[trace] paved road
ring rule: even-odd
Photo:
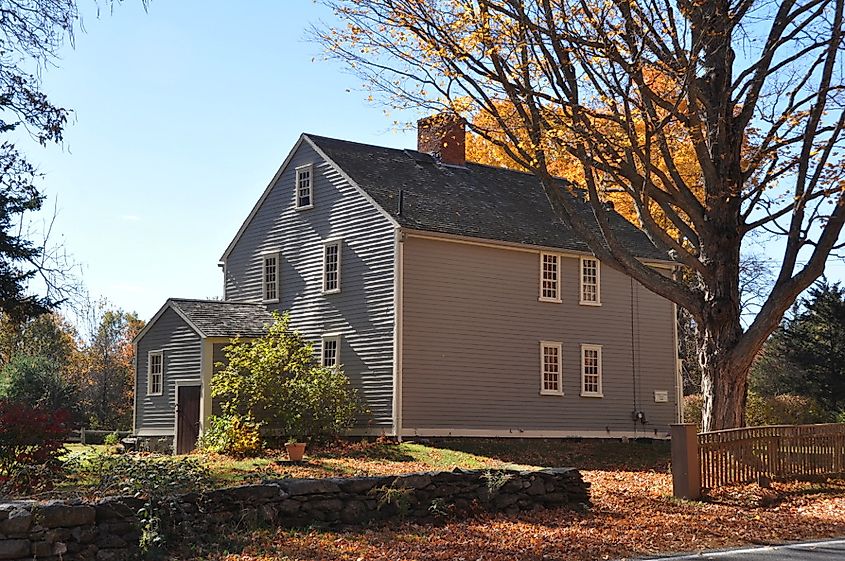
[[[783,546],[763,547],[721,551],[671,557],[651,558],[647,561],[704,561],[708,560],[721,561],[845,561],[845,539],[804,543]]]

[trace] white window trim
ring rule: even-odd
[[[599,259],[595,257],[580,257],[579,264],[579,304],[589,306],[601,306],[601,263]],[[587,301],[583,299],[584,293],[584,262],[587,260],[594,260],[596,264],[596,301]]]
[[[343,242],[342,238],[330,238],[323,241],[322,260],[321,268],[322,272],[321,292],[324,294],[335,294],[341,292],[342,284],[342,280],[341,276],[342,272],[342,258]],[[337,288],[329,290],[326,289],[327,278],[326,277],[327,272],[326,267],[326,256],[327,248],[332,245],[337,245]]]
[[[540,386],[540,395],[564,396],[563,385],[563,362],[562,343],[555,341],[539,341],[539,364]],[[558,353],[558,390],[548,390],[544,389],[544,370],[545,366],[544,359],[544,349],[547,347],[553,347],[557,349]]]
[[[581,397],[603,398],[603,385],[602,346],[593,344],[581,344]],[[598,353],[598,392],[586,392],[584,388],[586,372],[585,371],[585,350],[596,350]]]
[[[157,351],[149,351],[147,359],[147,396],[163,396],[165,367],[164,366],[164,351],[159,350]],[[154,393],[152,390],[152,371],[151,366],[152,362],[151,357],[156,356],[160,357],[161,370],[160,374],[161,380],[159,391]]]
[[[338,367],[341,366],[341,343],[342,335],[339,333],[326,333],[321,336],[320,361],[320,365],[326,368],[324,350],[326,341],[334,340],[336,343],[336,350],[335,363],[334,367]]]
[[[562,303],[562,284],[561,280],[562,272],[562,255],[549,252],[539,252],[539,294],[538,301],[543,302]],[[556,293],[557,297],[553,298],[543,296],[543,286],[544,260],[547,255],[555,258],[557,263]]]
[[[314,171],[314,166],[313,162],[308,164],[302,165],[295,168],[295,180],[294,184],[295,206],[295,210],[306,210],[314,207],[315,180]],[[299,189],[300,173],[306,170],[310,171],[310,191],[309,195],[310,204],[306,205],[300,205],[299,202],[300,198],[299,193]]]
[[[269,251],[261,254],[261,289],[262,303],[276,303],[280,302],[281,281],[280,277],[281,269],[281,253],[277,250],[275,251]],[[267,297],[267,286],[265,274],[266,272],[266,259],[270,257],[275,257],[276,279],[276,297],[271,299]]]

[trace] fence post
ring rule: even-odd
[[[85,443],[86,445],[86,433],[85,428],[84,426],[80,428],[80,443],[84,445]]]
[[[701,487],[700,483],[699,446],[697,430],[697,425],[691,423],[671,424],[671,453],[673,484],[673,495],[678,498],[689,499],[696,499],[700,497]]]

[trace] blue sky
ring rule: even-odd
[[[212,297],[222,295],[222,278],[217,260],[302,131],[388,146],[414,147],[415,133],[398,131],[393,121],[412,121],[417,115],[385,114],[385,108],[368,103],[358,80],[337,63],[321,61],[320,48],[305,37],[309,25],[332,17],[325,8],[309,0],[244,3],[186,0],[176,2],[152,1],[146,13],[140,1],[129,0],[97,18],[93,1],[81,0],[85,31],[77,34],[75,48],[66,47],[57,66],[43,72],[44,89],[56,104],[75,110],[61,147],[26,146],[28,156],[46,175],[43,186],[49,198],[46,208],[59,207],[54,230],[82,268],[82,278],[93,298],[103,296],[120,307],[149,319],[168,297]],[[845,278],[845,266],[840,261],[827,267],[831,278]]]
[[[26,146],[27,155],[46,175],[43,186],[49,198],[45,207],[59,206],[55,231],[63,235],[66,248],[83,267],[82,278],[93,297],[104,296],[117,305],[149,319],[168,297],[210,297],[222,295],[222,277],[217,266],[218,259],[302,131],[391,146],[414,147],[415,134],[396,130],[384,108],[367,103],[359,81],[338,65],[320,60],[320,48],[305,37],[309,25],[332,16],[321,6],[309,1],[236,3],[212,1],[151,2],[146,14],[140,1],[129,0],[97,18],[88,0],[80,0],[81,7],[90,9],[83,19],[85,31],[77,34],[75,48],[66,47],[57,66],[43,72],[44,89],[54,103],[74,110],[62,147]]]

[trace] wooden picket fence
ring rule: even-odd
[[[766,479],[771,480],[809,479],[845,474],[845,424],[821,424],[813,425],[771,426],[753,427],[698,433],[698,460],[700,472],[700,488],[707,489],[726,485],[749,483]]]

